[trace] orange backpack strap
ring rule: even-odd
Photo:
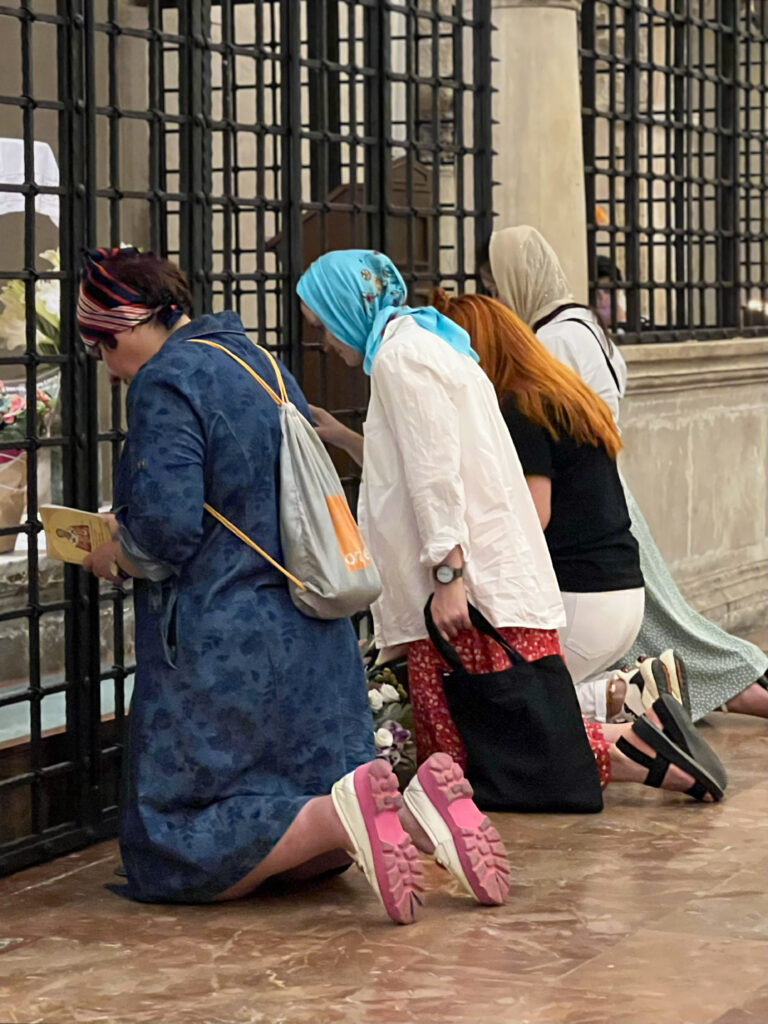
[[[207,503],[204,503],[203,507],[207,511],[223,525],[245,543],[257,552],[275,568],[299,588],[306,591],[306,585],[301,582],[297,578],[281,565],[222,514]]]
[[[288,398],[283,379],[278,366],[272,354],[260,346],[256,345],[269,359],[275,371],[279,392],[279,396],[246,362],[219,343],[203,339],[189,339],[194,343],[203,344],[218,349],[226,354],[240,365],[260,384],[278,406],[288,402]],[[297,587],[302,590],[307,590],[306,586],[273,558],[223,515],[205,501],[203,508],[241,540],[258,553]]]
[[[264,353],[270,361],[276,373],[279,394],[254,370],[241,358],[219,343],[203,339],[190,339],[192,343],[203,344],[220,350],[236,362],[257,381],[270,396],[276,404],[280,405],[288,401],[286,389],[278,366],[271,353],[254,343],[255,347]]]
[[[289,401],[280,369],[272,353],[267,349],[253,342],[254,346],[266,356],[270,363],[275,373],[281,397],[284,403]]]

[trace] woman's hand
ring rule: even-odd
[[[319,436],[324,443],[340,447],[345,433],[348,429],[333,415],[323,408],[310,405],[309,407],[312,418],[313,424]]]
[[[122,584],[123,578],[117,574],[118,564],[118,556],[120,549],[120,543],[115,539],[102,544],[86,556],[82,564],[83,569],[93,573],[96,577],[107,580],[116,585]]]
[[[452,640],[461,632],[472,628],[469,616],[467,596],[463,578],[459,578],[448,584],[436,583],[431,609],[432,617],[436,627],[445,640]]]
[[[115,515],[111,513],[102,513],[101,518],[105,521],[109,528],[112,539],[116,539],[119,528],[119,525]]]
[[[347,452],[358,465],[362,466],[363,460],[364,437],[347,427],[326,410],[310,405],[309,407],[315,429],[318,435],[323,442],[332,446],[338,447]]]

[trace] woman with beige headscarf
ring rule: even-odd
[[[638,666],[645,683],[667,686],[684,704],[695,721],[715,708],[768,718],[768,658],[758,647],[724,631],[695,611],[683,598],[625,481],[625,494],[634,534],[639,544],[641,569],[645,582],[645,613],[635,643],[620,661]],[[526,225],[496,231],[491,237],[487,259],[480,258],[478,272],[486,288],[528,324],[551,353],[575,370],[588,386],[606,402],[617,422],[626,380],[625,362],[592,310],[576,302],[555,252],[538,231]],[[665,651],[660,657],[644,658],[646,651]],[[572,660],[568,667],[577,678]],[[595,660],[592,671],[600,672]]]
[[[626,383],[626,367],[621,354],[606,335],[598,318],[592,310],[575,300],[565,274],[553,249],[537,230],[529,226],[517,226],[496,232],[491,236],[488,262],[480,269],[484,282],[493,295],[499,298],[532,329],[550,352],[577,372],[588,386],[605,401],[616,419]]]

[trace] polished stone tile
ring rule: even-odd
[[[715,935],[726,938],[762,940],[768,933],[768,919],[765,895],[759,888],[750,887],[746,890],[731,892],[714,892],[702,898],[689,900],[655,922],[654,927],[664,931],[688,933],[705,936]]]
[[[745,999],[739,1007],[731,1008],[719,1017],[711,1024],[764,1024],[768,1018],[768,987],[762,985],[761,988]]]
[[[617,1001],[616,1021],[652,1021],[656,1024],[708,1021],[732,1004],[734,994],[753,991],[765,981],[766,954],[764,941],[733,940],[715,935],[710,937],[664,931],[660,929],[643,929],[613,945],[585,965],[574,970],[563,981],[568,988],[592,991],[598,978],[598,988],[605,986],[607,976]]]
[[[477,908],[436,865],[427,866],[429,897],[421,922],[407,929],[390,925],[359,872],[284,890],[267,891],[241,903],[203,907],[147,906],[119,899],[104,888],[119,861],[116,843],[105,843],[0,881],[0,1020],[50,1022],[254,1022],[490,1022],[614,1024],[752,1024],[766,1021],[766,896],[768,872],[766,829],[766,725],[734,716],[711,716],[704,727],[708,738],[720,751],[732,776],[728,799],[716,806],[698,805],[684,798],[629,785],[609,787],[604,814],[593,816],[497,815],[496,819],[510,852],[515,884],[504,908]]]

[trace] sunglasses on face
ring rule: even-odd
[[[112,343],[105,339],[88,339],[81,334],[81,340],[88,356],[98,360],[103,360],[103,348],[106,347],[112,349],[116,348],[116,341],[112,338]]]

